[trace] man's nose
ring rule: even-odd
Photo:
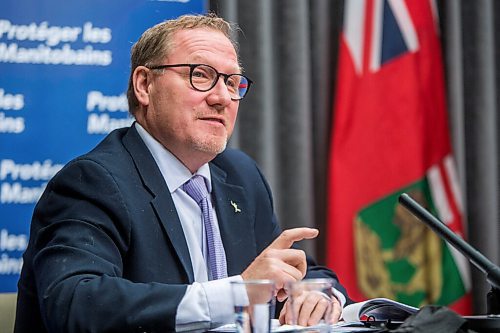
[[[231,97],[223,76],[219,75],[219,76],[215,85],[210,91],[212,93],[209,95],[214,95],[216,98],[212,100],[214,104],[221,104],[226,105],[230,103],[231,101]]]

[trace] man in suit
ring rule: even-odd
[[[137,121],[130,127],[113,131],[92,151],[68,163],[49,183],[35,209],[32,221],[29,245],[24,256],[24,265],[19,284],[15,332],[161,332],[211,328],[233,320],[229,282],[256,279],[271,279],[276,282],[278,300],[286,300],[285,283],[309,277],[329,277],[337,281],[335,274],[326,268],[317,266],[300,250],[291,248],[294,242],[316,237],[318,230],[300,227],[280,232],[274,213],[270,189],[254,161],[240,151],[225,148],[233,129],[240,101],[248,91],[252,82],[242,74],[234,43],[230,40],[230,24],[213,15],[185,16],[156,25],[145,32],[133,47],[128,95],[130,110]],[[200,180],[202,190],[209,193],[207,206],[202,207],[193,199],[188,186],[192,179]],[[301,317],[316,318],[321,310],[321,299],[311,297],[303,301]],[[337,321],[346,298],[342,286],[336,282],[333,318]],[[285,321],[289,318],[290,307],[285,306],[280,318]],[[203,225],[204,213],[210,215],[211,224]],[[217,252],[216,264],[211,266],[213,251]]]

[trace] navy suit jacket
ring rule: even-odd
[[[24,256],[24,264],[18,287],[18,299],[15,332],[166,332],[175,330],[176,309],[187,288],[194,280],[190,257],[180,221],[168,188],[152,156],[133,126],[112,132],[94,150],[68,163],[49,183],[34,211],[31,227],[29,244]],[[271,191],[254,161],[240,151],[228,149],[216,157],[210,164],[215,205],[227,259],[228,276],[241,274],[252,261],[280,232],[273,210]],[[308,277],[336,277],[334,273],[309,261]],[[235,212],[230,201],[237,203],[240,212]],[[336,289],[345,291],[339,284]]]

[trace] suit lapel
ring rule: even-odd
[[[256,248],[253,222],[255,218],[255,207],[251,207],[246,197],[245,189],[240,186],[231,184],[226,182],[226,173],[213,163],[210,163],[213,189],[213,195],[222,239],[226,254],[228,272],[229,276],[241,273],[255,257],[257,252]],[[145,187],[150,191],[153,196],[151,203],[161,223],[173,246],[190,283],[194,282],[194,275],[189,252],[182,226],[169,191],[161,173],[148,149],[133,126],[131,127],[123,139],[124,145],[129,152],[133,160]]]
[[[129,152],[135,164],[135,166],[146,188],[152,193],[153,197],[151,203],[159,219],[173,246],[190,283],[194,282],[194,275],[189,252],[182,227],[170,193],[161,173],[148,149],[140,137],[133,124],[123,139],[124,145]]]
[[[229,276],[241,273],[255,257],[256,251],[254,229],[252,224],[254,220],[254,208],[249,207],[244,187],[226,183],[226,173],[212,162],[210,165],[213,189],[213,195],[222,239],[226,255],[228,272]]]

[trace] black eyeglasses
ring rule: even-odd
[[[204,64],[173,64],[169,65],[162,65],[147,67],[152,70],[159,70],[167,68],[182,67],[190,67],[190,81],[191,85],[195,90],[203,92],[209,91],[211,89],[216,85],[220,77],[222,76],[229,93],[232,100],[240,100],[245,97],[252,83],[250,79],[244,75],[240,74],[230,74],[220,73],[212,66]]]

